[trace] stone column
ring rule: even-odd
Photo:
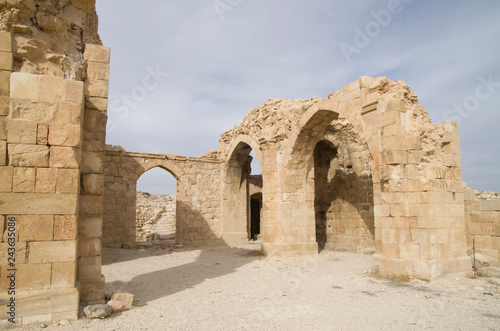
[[[87,44],[85,48],[84,57],[87,62],[87,77],[85,83],[85,108],[83,122],[83,153],[82,157],[81,178],[82,187],[80,199],[80,218],[78,244],[78,279],[81,291],[80,300],[84,303],[99,303],[104,302],[105,279],[101,272],[101,258],[103,210],[104,174],[105,150],[105,140],[107,116],[107,106],[109,74],[110,49],[103,46]]]

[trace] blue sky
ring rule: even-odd
[[[107,144],[124,145],[130,151],[177,154],[195,157],[217,147],[220,134],[241,122],[246,114],[269,98],[295,98],[323,97],[362,76],[386,76],[393,80],[403,80],[416,92],[422,105],[428,109],[434,123],[452,120],[459,121],[463,177],[468,185],[480,190],[500,190],[500,1],[492,0],[462,1],[396,1],[252,0],[162,0],[131,1],[127,0],[97,0],[100,35],[104,45],[112,48]],[[152,193],[169,193],[175,191],[175,180],[160,170],[144,174],[139,181],[139,188]]]

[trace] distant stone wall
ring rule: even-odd
[[[136,210],[136,242],[147,241],[154,239],[176,239],[176,195],[159,195],[150,194],[145,192],[137,191]],[[155,238],[157,234],[160,238]]]
[[[492,265],[500,265],[500,193],[488,192],[479,192],[467,187],[464,191],[465,196],[464,200],[465,204],[466,231],[468,254],[472,254],[473,243],[473,239],[475,239],[476,252],[481,254],[487,257]]]

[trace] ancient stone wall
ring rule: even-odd
[[[176,196],[172,195],[150,194],[146,192],[137,191],[136,200],[136,242],[150,241],[156,239],[166,240],[171,239],[176,239]]]
[[[102,167],[96,166],[96,160],[104,149],[109,61],[109,49],[99,45],[94,1],[44,1],[14,0],[0,3],[0,219],[2,234],[0,269],[0,301],[4,303],[14,298],[16,302],[15,316],[17,325],[35,322],[57,322],[63,319],[77,319],[79,299],[86,303],[104,300],[104,280],[100,271],[100,231],[102,219]],[[12,266],[16,268],[15,294],[7,295],[10,283],[4,280]],[[7,325],[7,310],[1,310],[0,320]],[[15,259],[9,260],[8,248],[15,247]]]
[[[137,180],[144,172],[155,167],[159,167],[168,171],[177,179],[176,200],[176,238],[179,243],[186,242],[199,242],[215,240],[220,233],[220,173],[221,163],[217,158],[217,153],[213,151],[209,152],[205,157],[188,158],[170,154],[153,154],[128,152],[121,146],[108,146],[106,151],[105,166],[104,222],[103,227],[103,245],[113,247],[119,247],[124,244],[135,246],[136,240],[136,190]]]
[[[500,193],[486,192],[479,192],[467,187],[464,191],[465,195],[465,206],[466,228],[468,255],[472,254],[473,244],[473,238],[475,241],[476,252],[481,254],[488,258],[492,265],[500,265]]]
[[[375,241],[375,261],[383,275],[405,274],[422,278],[431,278],[443,273],[470,271],[470,261],[466,256],[465,221],[457,123],[432,124],[426,110],[419,104],[416,95],[404,82],[395,82],[383,77],[378,78],[362,77],[360,79],[331,94],[328,99],[289,100],[277,99],[268,101],[248,114],[242,124],[224,133],[220,140],[220,157],[226,162],[223,174],[223,238],[229,241],[244,240],[248,209],[245,198],[245,183],[248,173],[248,154],[253,150],[257,156],[262,169],[263,187],[263,208],[262,225],[263,251],[267,254],[292,255],[317,253],[318,237],[328,240],[337,248],[363,248]],[[316,163],[329,162],[323,166],[315,166],[315,148],[321,148],[322,140],[331,150],[325,155],[317,154]],[[331,226],[318,224],[316,215],[330,219]],[[336,120],[350,128],[348,133],[334,126]],[[325,136],[329,132],[335,136],[329,143]],[[352,169],[345,163],[346,159],[351,162]]]

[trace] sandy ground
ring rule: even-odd
[[[134,293],[136,301],[133,308],[101,320],[82,319],[67,326],[48,326],[47,330],[284,330],[500,330],[500,288],[498,280],[458,278],[447,277],[430,282],[414,280],[403,282],[378,278],[372,275],[372,256],[345,252],[324,252],[314,257],[288,258],[264,258],[258,254],[259,243],[249,243],[237,248],[222,246],[188,247],[177,249],[152,248],[141,250],[103,249],[103,272],[106,277],[108,293],[118,290]]]

